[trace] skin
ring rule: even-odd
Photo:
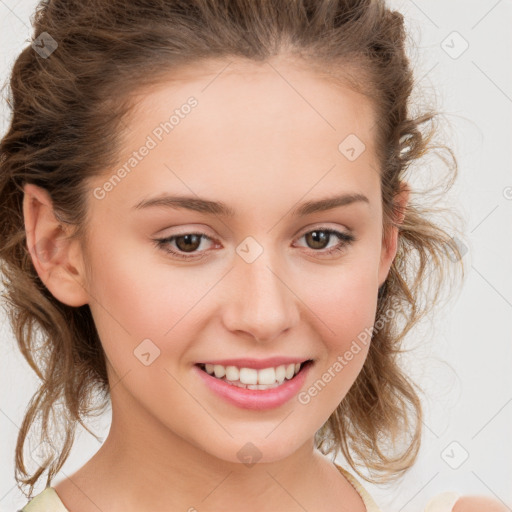
[[[482,496],[464,496],[458,499],[453,508],[453,512],[483,512],[481,511],[490,512],[508,512],[511,510],[506,505],[496,500]]]
[[[367,345],[306,405],[294,399],[277,408],[264,411],[241,409],[213,394],[192,370],[196,361],[235,357],[263,358],[284,355],[315,360],[302,390],[307,389],[343,355],[360,333],[374,325],[378,287],[385,281],[397,249],[397,229],[383,239],[380,183],[373,141],[375,120],[370,100],[348,88],[331,84],[291,60],[277,59],[272,65],[234,62],[219,75],[225,64],[211,63],[181,71],[179,81],[168,81],[143,92],[129,120],[119,166],[192,94],[200,103],[101,200],[93,196],[93,188],[102,186],[115,169],[91,181],[88,201],[91,241],[83,252],[77,242],[66,242],[47,193],[34,185],[26,185],[23,205],[28,244],[38,275],[56,298],[71,306],[89,305],[107,357],[112,403],[112,421],[109,435],[97,453],[81,469],[54,486],[65,506],[74,512],[104,511],[213,510],[282,511],[315,510],[364,512],[361,497],[323,454],[314,449],[314,436],[346,394],[363,366],[368,349]],[[134,211],[132,205],[165,192],[222,201],[237,212],[233,219],[182,209],[156,208]],[[195,249],[210,256],[185,262],[154,246],[153,239],[201,231],[207,235]],[[369,199],[299,218],[288,213],[296,204],[348,192],[363,194]],[[330,257],[324,253],[340,241],[334,235],[318,248],[304,235],[322,227],[352,234],[358,239]],[[367,148],[352,162],[337,149],[347,134],[356,134]],[[250,235],[263,249],[262,255],[248,264],[235,250]],[[148,367],[133,352],[148,337],[161,353]],[[250,441],[262,456],[252,467],[242,464],[236,453]],[[396,200],[404,208],[409,194],[406,186]],[[33,249],[37,245],[44,248],[43,256]]]

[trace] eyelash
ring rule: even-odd
[[[327,250],[311,250],[315,253],[320,253],[328,256],[343,251],[348,246],[357,240],[357,239],[354,235],[345,233],[329,228],[324,228],[320,227],[303,233],[299,238],[316,231],[327,233],[330,235],[334,235],[340,239],[340,243],[333,247]],[[187,232],[160,239],[156,239],[154,240],[156,247],[180,259],[187,260],[198,260],[205,257],[206,253],[198,257],[186,255],[173,249],[170,249],[169,244],[177,238],[189,235],[201,236],[208,240],[214,241],[213,239],[204,233],[198,232]]]

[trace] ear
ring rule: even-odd
[[[389,226],[383,238],[378,280],[379,278],[379,287],[383,285],[389,273],[390,268],[396,255],[398,243],[398,226]],[[407,182],[401,182],[400,191],[395,196],[394,203],[395,201],[397,212],[397,216],[395,219],[395,224],[402,224],[405,216],[405,209],[408,203],[410,194],[410,189]]]
[[[24,192],[23,205],[24,222],[26,234],[26,242],[34,267],[41,280],[56,299],[65,304],[76,307],[89,303],[89,296],[85,287],[85,279],[83,261],[81,251],[77,240],[70,241],[66,238],[70,233],[70,226],[58,221],[55,215],[51,198],[46,190],[33,184],[25,184],[23,188]]]

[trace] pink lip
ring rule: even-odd
[[[239,368],[245,367],[255,369],[260,369],[279,366],[305,362],[308,358],[278,357],[271,357],[273,358],[261,359],[252,359],[246,358],[205,361],[198,362],[197,364],[210,364],[214,365],[216,364],[224,366],[235,366]]]
[[[275,388],[264,390],[254,390],[237,387],[222,380],[210,375],[196,365],[192,366],[194,370],[210,389],[225,400],[230,403],[244,409],[261,410],[276,408],[284,404],[297,394],[302,387],[312,364],[309,363],[302,367],[298,374],[290,380],[285,380],[283,384]]]

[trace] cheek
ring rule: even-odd
[[[321,329],[322,336],[331,350],[341,349],[364,329],[372,326],[375,319],[377,303],[378,286],[376,276],[378,271],[370,265],[342,265],[336,270],[330,269],[328,276],[316,279],[307,279],[307,295],[308,305],[318,317],[318,325]]]
[[[309,405],[319,409],[315,412],[320,416],[330,413],[342,400],[361,371],[370,346],[372,329],[375,322],[378,289],[373,262],[364,264],[360,259],[358,264],[343,264],[336,272],[332,272],[329,280],[308,281],[308,307],[318,315],[314,336],[322,340],[324,356],[319,359],[318,372],[315,376],[320,382],[312,380],[309,384],[312,395],[304,395],[304,403],[321,393],[322,398]]]
[[[106,251],[102,245],[95,245],[95,251],[91,258],[93,277],[88,284],[91,296],[90,308],[101,340],[108,358],[119,372],[141,364],[134,358],[134,352],[144,340],[151,340],[154,346],[146,341],[151,356],[162,355],[169,350],[169,340],[173,339],[172,350],[179,354],[179,344],[175,334],[185,323],[180,321],[198,300],[200,291],[194,285],[192,272],[187,274],[177,270],[173,272],[170,267],[156,261],[155,254],[151,247],[141,251],[140,245],[136,248],[113,238]]]
[[[133,242],[120,240],[114,238],[106,250],[97,244],[92,260],[94,275],[90,285],[91,294],[95,299],[91,305],[97,310],[99,316],[109,322],[118,322],[129,332],[145,336],[154,335],[161,336],[173,326],[200,297],[203,290],[199,283],[197,270],[177,267],[173,268],[165,263],[165,256],[160,256],[150,241],[141,249],[141,242],[134,240]]]
[[[197,339],[197,334],[203,330],[211,315],[210,302],[215,301],[216,285],[222,273],[207,266],[189,267],[166,263],[165,255],[161,255],[149,245],[142,250],[140,244],[114,239],[107,250],[102,250],[100,243],[92,259],[94,278],[90,283],[91,293],[95,300],[91,300],[90,306],[99,335],[107,357],[119,377],[130,371],[133,380],[139,374],[146,381],[148,368],[143,363],[149,363],[152,375],[159,371],[165,380],[169,379],[164,369],[174,372],[176,368],[189,364],[188,351],[191,340]],[[158,389],[162,383],[157,379],[151,385]]]

